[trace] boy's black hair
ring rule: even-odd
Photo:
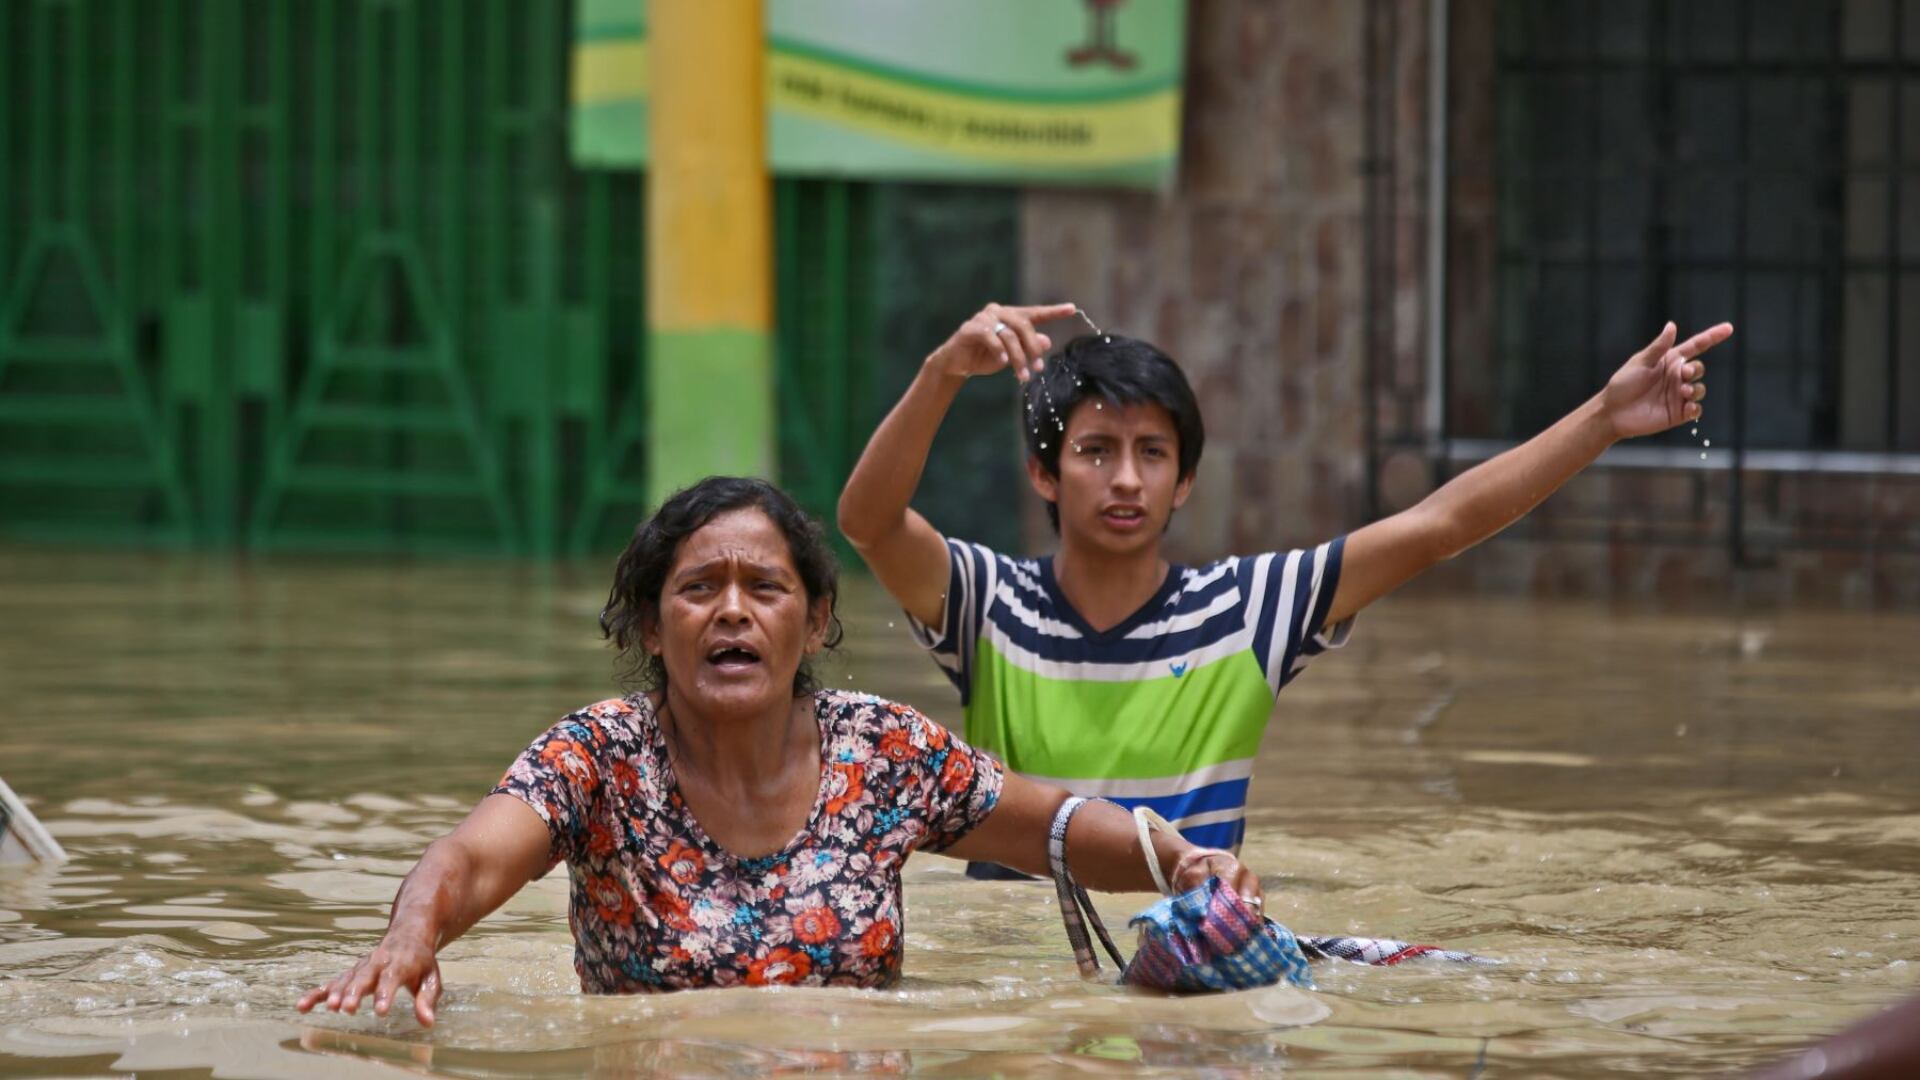
[[[623,680],[640,691],[666,691],[668,677],[664,660],[639,647],[645,623],[658,617],[661,593],[682,542],[721,513],[751,507],[763,512],[783,534],[810,605],[823,597],[829,601],[829,620],[824,645],[830,651],[840,643],[843,630],[837,614],[837,562],[821,526],[784,491],[763,478],[710,476],[669,496],[653,515],[640,523],[616,566],[614,581],[599,621],[604,635],[617,647]],[[796,697],[820,688],[808,662],[803,659],[795,674],[792,689]]]
[[[1177,436],[1179,477],[1184,480],[1194,474],[1204,446],[1205,432],[1197,400],[1179,365],[1151,343],[1118,335],[1088,334],[1071,339],[1025,387],[1023,433],[1028,453],[1037,459],[1048,475],[1057,479],[1066,422],[1076,408],[1088,401],[1107,401],[1118,407],[1142,404],[1160,405],[1171,416]],[[1058,506],[1048,501],[1047,512],[1054,531],[1059,532]]]

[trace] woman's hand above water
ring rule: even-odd
[[[375,997],[374,1012],[384,1018],[402,987],[412,995],[416,1017],[423,1026],[432,1026],[443,987],[436,957],[438,949],[451,942],[547,868],[551,842],[546,825],[534,810],[513,795],[497,794],[485,798],[450,835],[432,843],[402,883],[394,901],[387,931],[380,943],[350,969],[300,997],[297,1008],[304,1014],[317,1007],[354,1014],[368,995]]]
[[[298,1002],[299,1012],[306,1013],[317,1007],[354,1014],[368,994],[373,996],[375,1015],[386,1017],[399,990],[405,988],[412,997],[415,1016],[422,1026],[431,1027],[435,1021],[434,1007],[440,997],[442,984],[434,948],[416,933],[398,933],[392,928],[378,946],[351,968],[324,985],[308,991]]]
[[[1168,879],[1173,891],[1177,894],[1199,887],[1212,876],[1231,887],[1242,900],[1257,909],[1263,908],[1264,896],[1258,875],[1239,861],[1235,855],[1224,850],[1196,847],[1187,843],[1186,850],[1175,855],[1173,869]]]

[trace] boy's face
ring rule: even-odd
[[[1156,549],[1173,511],[1186,502],[1193,478],[1180,478],[1178,435],[1169,411],[1154,403],[1120,406],[1096,399],[1080,402],[1067,418],[1058,477],[1049,477],[1036,458],[1028,461],[1029,478],[1037,492],[1058,507],[1062,538],[1117,554]]]

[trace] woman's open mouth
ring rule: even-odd
[[[740,674],[753,671],[761,664],[761,658],[758,652],[749,646],[736,643],[729,643],[716,646],[707,653],[707,662],[723,674]]]

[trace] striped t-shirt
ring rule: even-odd
[[[1196,844],[1237,850],[1244,835],[1246,797],[1254,760],[1277,694],[1316,654],[1345,643],[1353,620],[1321,633],[1338,580],[1344,537],[1314,548],[1223,559],[1202,567],[1172,566],[1159,591],[1136,613],[1107,631],[1095,632],[1064,599],[1052,574],[1052,558],[1015,559],[979,545],[949,539],[950,579],[944,626],[938,632],[915,621],[912,628],[962,694],[966,739],[1022,773],[1085,796],[1105,796],[1125,806],[1150,805]]]

